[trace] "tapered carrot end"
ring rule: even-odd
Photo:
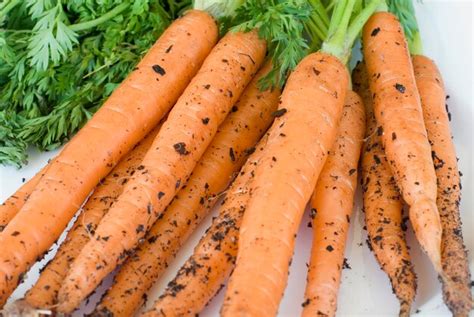
[[[409,317],[410,315],[411,306],[411,302],[404,301],[400,301],[400,306],[399,317]]]
[[[82,293],[79,288],[73,286],[69,286],[72,284],[67,281],[61,289],[58,296],[58,305],[56,311],[62,313],[69,314],[73,312],[79,306],[82,301]]]
[[[473,309],[474,305],[469,285],[461,285],[453,281],[448,275],[443,272],[443,273],[439,275],[439,279],[443,285],[443,292],[444,300],[453,314],[453,316],[462,317],[468,317],[470,313]]]
[[[410,206],[409,216],[417,239],[423,250],[428,256],[438,274],[443,275],[441,263],[441,243],[442,233],[439,213],[435,202],[429,199],[425,198],[424,199],[420,199]]]

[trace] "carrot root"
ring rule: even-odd
[[[354,194],[357,187],[357,168],[365,131],[365,111],[360,97],[354,91],[348,91],[342,117],[340,122],[336,141],[329,154],[323,169],[319,177],[310,205],[315,212],[313,223],[313,240],[302,316],[306,317],[319,315],[330,316],[335,316],[337,307],[337,297],[343,265],[345,247],[353,205]]]

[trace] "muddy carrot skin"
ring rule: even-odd
[[[247,33],[229,33],[219,42],[206,59],[199,71],[171,111],[168,118],[136,173],[127,185],[118,200],[103,219],[96,230],[96,239],[89,241],[72,265],[60,291],[58,311],[68,313],[78,306],[83,299],[94,290],[104,277],[126,258],[128,253],[132,251],[157,219],[163,214],[165,208],[189,177],[196,164],[212,140],[218,128],[262,63],[266,52],[266,43],[258,38],[256,31]],[[101,269],[95,269],[99,264]]]
[[[412,303],[416,294],[416,279],[405,238],[404,230],[406,226],[403,220],[403,204],[400,192],[397,187],[383,148],[380,136],[382,131],[378,128],[374,113],[372,95],[369,89],[367,73],[364,63],[359,63],[353,72],[353,86],[362,98],[366,109],[367,122],[366,139],[363,150],[362,159],[362,174],[363,200],[367,230],[369,244],[380,266],[389,278],[394,292],[400,303],[399,316],[409,316]]]
[[[336,58],[331,55],[318,52],[305,57],[290,76],[283,91],[277,117],[270,130],[270,134],[265,151],[255,172],[255,178],[251,186],[252,194],[245,213],[239,236],[239,248],[236,267],[231,277],[221,312],[222,316],[275,316],[285,288],[296,235],[305,207],[315,187],[317,179],[336,137],[338,123],[341,117],[348,84],[348,74],[343,64]]]
[[[331,150],[319,177],[311,201],[313,236],[313,240],[302,316],[317,316],[318,314],[326,316],[335,316],[337,305],[337,298],[344,259],[345,245],[351,219],[355,191],[357,187],[357,168],[365,131],[365,111],[360,97],[353,91],[348,90],[336,141]]]
[[[417,55],[412,58],[417,86],[420,94],[426,128],[431,146],[433,159],[438,182],[437,203],[441,218],[443,233],[441,243],[442,256],[441,260],[443,271],[452,282],[443,284],[443,291],[444,299],[454,316],[468,316],[473,306],[470,282],[471,280],[466,252],[463,241],[459,206],[461,195],[460,173],[458,169],[455,147],[451,137],[449,114],[445,105],[446,97],[443,81],[440,73],[434,62],[425,56]]]
[[[0,232],[2,232],[7,225],[14,217],[19,211],[28,199],[31,194],[43,175],[44,175],[49,165],[46,165],[32,178],[27,182],[20,187],[17,191],[3,202],[0,206]]]
[[[267,74],[272,65],[267,63],[257,74],[247,87],[239,100],[233,107],[230,114],[219,128],[215,137],[193,171],[192,175],[184,187],[180,190],[162,218],[157,220],[145,237],[145,242],[139,246],[137,250],[122,266],[115,278],[113,286],[109,289],[96,310],[100,315],[131,316],[143,302],[146,292],[161,275],[182,245],[213,206],[217,200],[217,195],[226,189],[234,174],[238,172],[247,157],[273,120],[272,114],[277,108],[280,89],[269,90],[262,92],[257,87],[258,81]]]
[[[256,147],[256,151],[252,154],[227,192],[219,211],[219,215],[215,218],[203,237],[195,248],[193,253],[178,272],[176,276],[168,285],[164,292],[156,301],[151,309],[141,316],[146,317],[187,316],[197,316],[205,306],[220,290],[231,273],[237,255],[239,230],[246,207],[247,202],[251,194],[249,187],[250,183],[254,177],[254,171],[262,154],[266,141],[265,136]]]
[[[420,99],[414,76],[412,64],[407,45],[401,25],[393,14],[385,12],[378,12],[373,15],[364,26],[363,35],[363,50],[369,78],[370,89],[373,95],[375,117],[382,130],[381,137],[385,150],[386,155],[397,184],[401,191],[404,200],[409,206],[409,217],[418,241],[430,259],[438,273],[442,274],[441,265],[441,240],[442,230],[436,201],[437,193],[436,176],[431,155],[431,149],[428,139],[423,117]]]
[[[29,290],[25,296],[25,301],[33,307],[51,309],[57,302],[57,295],[69,268],[69,266],[74,260],[87,242],[93,237],[98,224],[122,192],[125,185],[136,171],[146,153],[150,147],[160,128],[161,124],[154,129],[123,158],[109,174],[99,184],[95,189],[93,193],[84,206],[83,210],[68,233],[66,238],[58,250],[54,258],[44,267],[36,284]]]
[[[74,214],[101,178],[105,177],[121,158],[158,123],[176,101],[197,71],[217,40],[218,32],[216,23],[211,16],[204,12],[191,10],[183,17],[175,21],[163,34],[140,62],[137,67],[114,92],[101,108],[69,143],[46,172],[21,210],[0,235],[0,242],[2,249],[0,256],[0,308],[20,281],[21,275],[40,257],[47,251],[60,235]]]

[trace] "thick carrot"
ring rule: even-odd
[[[437,195],[436,176],[431,155],[431,148],[428,140],[418,91],[416,85],[411,60],[402,27],[397,19],[393,14],[385,12],[378,12],[371,17],[364,27],[363,34],[363,48],[369,80],[370,89],[373,94],[375,118],[381,127],[381,136],[388,161],[404,200],[409,206],[409,217],[418,241],[431,260],[438,273],[442,275],[441,262],[441,240],[442,230],[436,200]]]
[[[431,147],[437,179],[437,204],[439,209],[443,231],[441,243],[441,260],[443,271],[451,282],[443,284],[443,291],[444,299],[454,316],[468,316],[473,307],[470,283],[471,279],[466,251],[463,242],[459,205],[461,196],[460,174],[457,165],[456,153],[452,139],[449,122],[450,118],[445,105],[445,90],[441,75],[434,62],[426,57],[419,55],[412,58],[417,86],[420,94],[424,118]]]
[[[279,89],[269,90],[262,92],[257,87],[258,81],[267,74],[272,64],[267,64],[255,77],[246,89],[224,122],[219,128],[215,137],[193,171],[192,175],[184,187],[180,190],[162,218],[156,221],[145,238],[145,242],[139,246],[136,252],[122,266],[115,278],[114,283],[100,303],[96,310],[102,314],[112,314],[116,317],[121,316],[131,316],[142,303],[146,292],[160,276],[179,249],[217,200],[217,195],[226,189],[229,182],[245,161],[247,155],[270,125],[273,118],[272,113],[276,110],[280,93]]]
[[[364,146],[362,160],[362,178],[364,209],[369,243],[374,254],[383,271],[388,275],[394,292],[400,303],[400,316],[409,316],[410,308],[416,294],[416,278],[407,246],[403,229],[404,224],[402,216],[403,203],[384,151],[380,137],[382,131],[378,128],[374,113],[372,96],[368,86],[367,72],[364,63],[359,63],[353,73],[353,80],[354,88],[361,96],[366,107],[367,121],[366,142]]]
[[[264,154],[255,172],[255,178],[251,186],[252,194],[246,210],[240,232],[237,264],[228,287],[222,312],[222,316],[275,316],[285,288],[296,235],[304,209],[315,187],[317,179],[336,137],[338,123],[341,117],[348,84],[348,73],[339,59],[329,54],[318,52],[307,56],[298,65],[287,81],[277,113],[278,117],[270,129],[270,134]]]
[[[73,310],[87,295],[91,293],[104,277],[126,258],[127,254],[132,251],[157,219],[163,214],[165,208],[189,177],[193,169],[216,133],[219,125],[223,122],[226,116],[262,63],[266,50],[265,42],[259,39],[257,31],[246,33],[228,33],[211,52],[199,71],[171,111],[168,118],[143,161],[138,173],[134,175],[117,202],[103,219],[96,230],[96,239],[90,241],[84,248],[73,264],[59,294],[59,311],[68,313]]]
[[[220,290],[231,273],[235,263],[238,247],[239,230],[246,207],[247,202],[251,194],[249,187],[251,181],[254,176],[254,171],[263,152],[267,137],[265,136],[257,145],[256,150],[247,161],[239,174],[227,192],[219,211],[219,215],[215,218],[203,237],[195,248],[192,254],[178,272],[176,276],[168,285],[164,292],[155,302],[152,309],[142,315],[148,317],[162,316],[196,316],[205,306]]]
[[[41,169],[37,174],[27,182],[20,187],[17,191],[3,202],[0,206],[0,232],[2,232],[9,222],[10,222],[23,206],[46,171],[49,166],[48,164]]]
[[[211,16],[204,12],[192,10],[172,24],[164,33],[125,81],[119,86],[101,108],[78,134],[74,137],[51,165],[22,209],[0,235],[2,250],[0,254],[0,308],[20,281],[20,277],[54,242],[60,235],[73,215],[101,178],[105,177],[119,160],[158,123],[176,101],[197,71],[217,40],[218,32],[215,22]]]
[[[355,192],[357,185],[357,169],[365,131],[365,111],[360,97],[354,91],[348,91],[342,117],[339,126],[339,131],[335,142],[318,179],[316,187],[312,197],[311,204],[313,220],[313,240],[302,316],[317,316],[318,314],[326,316],[335,316],[337,305],[337,296],[344,259],[345,245],[351,217]]]
[[[37,282],[27,293],[25,297],[26,302],[32,306],[38,308],[51,308],[56,304],[58,292],[66,275],[70,265],[85,245],[94,235],[97,225],[110,208],[114,202],[122,192],[125,185],[136,171],[146,153],[150,147],[160,128],[161,124],[154,129],[132,150],[123,158],[109,174],[109,175],[102,180],[84,206],[82,211],[53,259],[43,269]]]

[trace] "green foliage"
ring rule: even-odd
[[[236,16],[232,21],[232,25],[238,25],[232,30],[247,31],[258,29],[259,36],[267,41],[269,56],[273,63],[273,68],[260,82],[262,89],[278,86],[283,86],[290,71],[294,69],[298,63],[308,53],[308,44],[306,40],[303,36],[303,31],[305,24],[309,17],[311,10],[306,0],[248,0],[236,10]]]
[[[387,0],[388,10],[392,13],[396,15],[400,21],[403,27],[405,35],[407,39],[409,46],[410,52],[415,55],[422,54],[423,50],[418,24],[416,19],[416,15],[412,0]]]
[[[168,25],[191,1],[186,0],[24,0],[10,8],[0,25],[0,164],[11,164],[19,166],[25,162],[27,145],[32,144],[43,150],[51,150],[61,145],[85,123],[126,76]]]
[[[419,31],[412,0],[386,0],[390,12],[391,12],[397,16],[403,26],[406,37],[411,41],[413,41],[416,35]]]

